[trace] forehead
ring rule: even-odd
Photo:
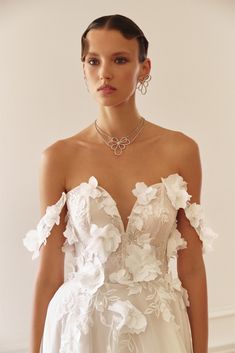
[[[88,51],[93,53],[97,53],[99,55],[103,54],[107,54],[115,52],[125,52],[128,54],[133,55],[138,54],[138,43],[135,38],[129,39],[125,38],[122,33],[117,30],[97,29],[93,29],[88,32],[86,37],[88,46],[87,47]]]

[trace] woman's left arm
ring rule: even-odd
[[[177,228],[187,242],[187,248],[178,251],[177,268],[179,277],[183,286],[188,291],[190,305],[187,310],[188,312],[192,335],[193,349],[193,353],[208,353],[208,312],[207,289],[207,284],[205,267],[202,250],[202,243],[195,229],[191,226],[190,222],[186,216],[183,208],[179,208],[177,216]],[[190,203],[195,203],[200,204],[201,182],[202,177],[199,148],[197,144],[192,138],[186,138],[181,146],[180,168],[179,173],[187,183],[187,191],[191,196]]]

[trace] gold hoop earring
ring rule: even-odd
[[[149,83],[151,79],[152,78],[150,74],[147,74],[143,80],[138,82],[137,87],[137,89],[142,93],[140,94],[145,95],[147,92],[147,88],[149,85]]]

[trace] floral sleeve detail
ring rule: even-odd
[[[205,224],[205,217],[203,209],[201,205],[199,204],[194,203],[192,204],[188,204],[185,210],[186,217],[189,219],[191,225],[194,227],[198,234],[200,239],[203,243],[203,253],[206,253],[213,250],[213,246],[212,246],[214,239],[218,237],[218,234],[217,234],[210,228]]]
[[[60,214],[63,207],[66,201],[66,195],[64,191],[60,198],[56,203],[52,205],[47,207],[44,216],[42,217],[37,225],[36,229],[31,229],[33,230],[28,231],[23,239],[23,244],[28,250],[33,252],[32,259],[38,258],[40,248],[43,244],[45,245],[53,227],[55,224],[59,225],[60,221]]]
[[[205,216],[204,211],[201,205],[196,203],[189,203],[192,196],[188,194],[187,189],[187,182],[177,173],[171,175],[166,178],[162,178],[162,181],[165,186],[167,194],[173,206],[177,210],[182,207],[185,211],[185,214],[188,219],[190,223],[195,229],[199,237],[203,244],[203,253],[213,250],[212,244],[215,238],[219,237],[214,231],[205,224]],[[177,238],[177,235],[175,230],[174,234],[176,235],[174,238],[176,242]],[[177,245],[175,248],[177,249]],[[178,241],[179,244],[179,238]]]
[[[178,250],[184,249],[187,248],[187,242],[181,236],[181,234],[176,227],[176,221],[174,224],[168,240],[167,245],[167,258],[169,259],[172,257],[177,257]]]

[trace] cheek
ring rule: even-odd
[[[139,69],[135,68],[132,67],[130,71],[130,69],[125,71],[124,75],[127,81],[128,80],[130,82],[135,82],[138,78],[138,70]]]
[[[123,78],[127,85],[127,86],[131,87],[129,86],[135,86],[137,84],[138,78],[137,73],[129,72],[127,72],[124,76],[124,78]]]

